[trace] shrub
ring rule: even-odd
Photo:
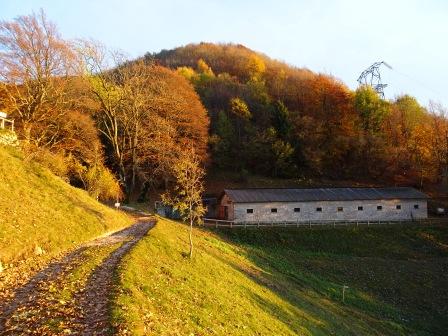
[[[100,164],[92,166],[85,171],[84,176],[84,181],[86,185],[86,188],[90,195],[97,199],[105,201],[108,200],[119,200],[122,196],[122,191],[118,182],[114,175],[107,168]]]
[[[19,144],[17,136],[15,132],[11,130],[4,129],[0,129],[0,145],[11,146],[18,146]]]
[[[61,178],[68,183],[69,180],[69,172],[70,160],[61,153],[54,153],[45,148],[37,148],[33,146],[25,146],[25,153],[27,154],[27,158],[37,162],[51,171],[55,175]]]

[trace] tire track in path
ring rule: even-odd
[[[14,295],[10,300],[0,303],[0,335],[22,335],[26,334],[45,335],[58,335],[62,334],[83,335],[100,335],[111,334],[113,330],[110,324],[109,313],[109,303],[112,295],[114,274],[117,267],[122,258],[155,224],[155,220],[150,217],[140,217],[135,224],[122,230],[105,237],[100,238],[83,245],[60,260],[51,264],[46,268],[38,273],[23,286],[15,291]],[[92,260],[93,255],[100,259],[99,263],[93,265],[93,269],[84,270],[85,278],[76,280],[75,284],[69,282],[73,279],[71,275]],[[75,288],[74,292],[69,295],[69,301],[61,300],[58,295],[68,288]]]

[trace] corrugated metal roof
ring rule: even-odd
[[[273,189],[225,189],[224,191],[230,198],[233,202],[238,203],[279,202],[324,201],[370,200],[395,199],[428,199],[427,195],[413,188],[407,187],[394,187],[392,188],[323,188],[301,189],[291,189],[287,188]]]

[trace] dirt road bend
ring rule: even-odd
[[[121,259],[155,224],[155,220],[150,217],[141,217],[134,225],[112,234],[95,240],[83,245],[60,260],[51,264],[33,277],[23,286],[15,290],[14,294],[10,299],[0,303],[0,335],[108,335],[114,332],[109,319],[109,301],[113,296],[113,281],[116,269]]]

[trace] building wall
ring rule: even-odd
[[[427,200],[382,200],[374,201],[370,200],[350,201],[332,201],[294,202],[280,203],[281,202],[264,203],[247,203],[223,204],[230,200],[223,198],[222,205],[229,205],[229,220],[234,220],[238,222],[297,222],[310,221],[333,220],[353,220],[366,221],[412,219],[416,219],[427,218]],[[271,213],[271,208],[277,208],[277,213]],[[294,208],[300,208],[300,212],[294,212]],[[247,209],[253,209],[253,213],[247,213]],[[323,208],[321,212],[315,210],[319,207]],[[382,206],[382,210],[377,210],[377,206]],[[357,210],[359,206],[363,207],[362,211]],[[401,210],[396,208],[397,204],[401,206]],[[340,206],[343,211],[337,211]],[[418,209],[413,208],[418,204]]]
[[[234,220],[234,214],[235,216],[234,208],[234,204],[228,196],[225,193],[221,200],[220,205],[223,207],[227,207],[228,215],[228,216],[223,218],[223,219],[230,220]]]

